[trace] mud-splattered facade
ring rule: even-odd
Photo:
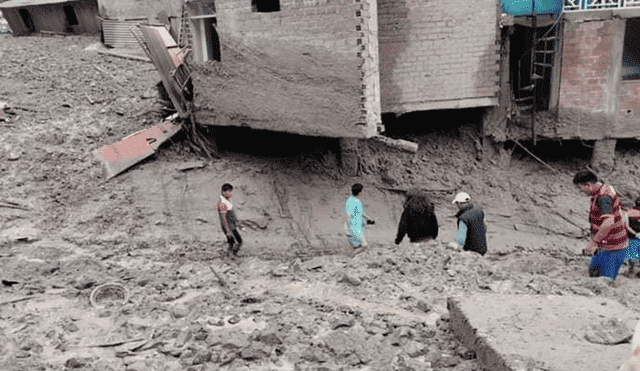
[[[377,3],[372,0],[325,0],[311,1],[289,0],[273,1],[253,0],[217,0],[215,4],[215,20],[211,20],[211,7],[205,8],[206,1],[188,5],[196,59],[216,59],[203,57],[212,54],[200,46],[204,29],[215,29],[217,42],[223,46],[219,54],[223,66],[235,68],[229,64],[247,63],[253,53],[273,60],[272,66],[254,78],[256,84],[253,92],[246,92],[257,96],[264,94],[264,99],[256,99],[252,106],[237,107],[237,112],[225,114],[219,112],[230,110],[229,105],[246,98],[246,94],[232,102],[216,107],[214,100],[223,101],[224,97],[214,95],[221,90],[212,90],[213,83],[206,72],[200,76],[201,69],[194,69],[194,103],[198,121],[205,124],[247,126],[259,129],[282,131],[306,135],[337,137],[371,137],[380,130],[380,90],[378,70]],[[247,54],[240,59],[225,54],[224,44],[235,43],[247,48]],[[323,91],[314,93],[312,85],[324,87]],[[239,47],[230,47],[229,51],[236,52]],[[261,116],[251,117],[252,110]],[[304,71],[304,64],[308,65],[308,71]],[[234,85],[228,93],[233,94]],[[263,104],[266,99],[271,104]]]
[[[0,9],[8,22],[14,36],[22,36],[37,32],[69,33],[76,34],[94,34],[99,32],[100,27],[96,17],[98,13],[97,0],[78,0],[74,1],[46,0],[12,0],[0,3]]]

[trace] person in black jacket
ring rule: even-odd
[[[406,234],[409,238],[411,242],[418,242],[427,241],[431,239],[436,239],[438,232],[438,224],[436,216],[434,212],[434,206],[427,195],[423,191],[416,189],[412,189],[407,192],[407,198],[404,204],[404,209],[399,223],[397,235],[395,242],[396,246],[400,244]]]
[[[459,192],[456,196],[452,203],[457,205],[459,212],[456,214],[457,222],[456,242],[454,244],[466,251],[473,251],[483,255],[487,252],[486,230],[486,226],[484,218],[484,212],[475,207],[471,200],[470,196],[464,192]]]

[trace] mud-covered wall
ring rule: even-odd
[[[169,16],[179,16],[181,11],[182,1],[178,0],[137,0],[133,1],[129,0],[98,0],[98,3],[101,17],[106,18],[118,19],[139,18],[156,17],[158,13],[163,12]]]
[[[96,17],[98,14],[98,6],[96,0],[85,0],[76,2],[57,4],[50,4],[2,9],[3,15],[9,23],[14,35],[19,36],[30,33],[19,13],[19,9],[25,9],[29,12],[34,28],[34,32],[47,31],[64,33],[69,32],[77,34],[91,33],[98,33],[100,30],[100,26]],[[67,5],[71,6],[75,13],[78,25],[70,25],[63,9]]]
[[[488,106],[496,105],[499,86],[499,46],[497,42],[498,0],[460,0],[438,1],[396,0],[378,0],[379,45],[382,112],[392,112],[401,113],[410,111]]]
[[[217,20],[216,29],[219,35],[221,47],[221,64],[228,75],[206,75],[207,67],[194,69],[194,83],[196,116],[203,124],[246,126],[253,128],[287,132],[305,135],[361,138],[373,136],[381,124],[378,69],[376,0],[318,0],[312,1],[282,0],[278,11],[258,12],[250,1],[220,0],[215,3]],[[237,82],[224,84],[226,90],[214,89],[218,82],[235,77]],[[252,98],[243,93],[239,85],[248,84],[253,81],[250,91]],[[240,65],[247,66],[243,73],[238,69]],[[253,61],[257,55],[263,56],[261,61]],[[232,102],[220,104],[231,96]],[[252,67],[265,65],[259,71]]]

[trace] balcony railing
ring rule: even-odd
[[[563,7],[564,12],[582,11],[597,10],[616,9],[623,9],[627,8],[640,7],[640,0],[564,0]]]

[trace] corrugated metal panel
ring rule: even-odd
[[[102,27],[104,35],[104,41],[105,45],[117,48],[140,48],[139,44],[131,32],[131,28],[136,27],[142,22],[134,21],[125,21],[102,19]]]

